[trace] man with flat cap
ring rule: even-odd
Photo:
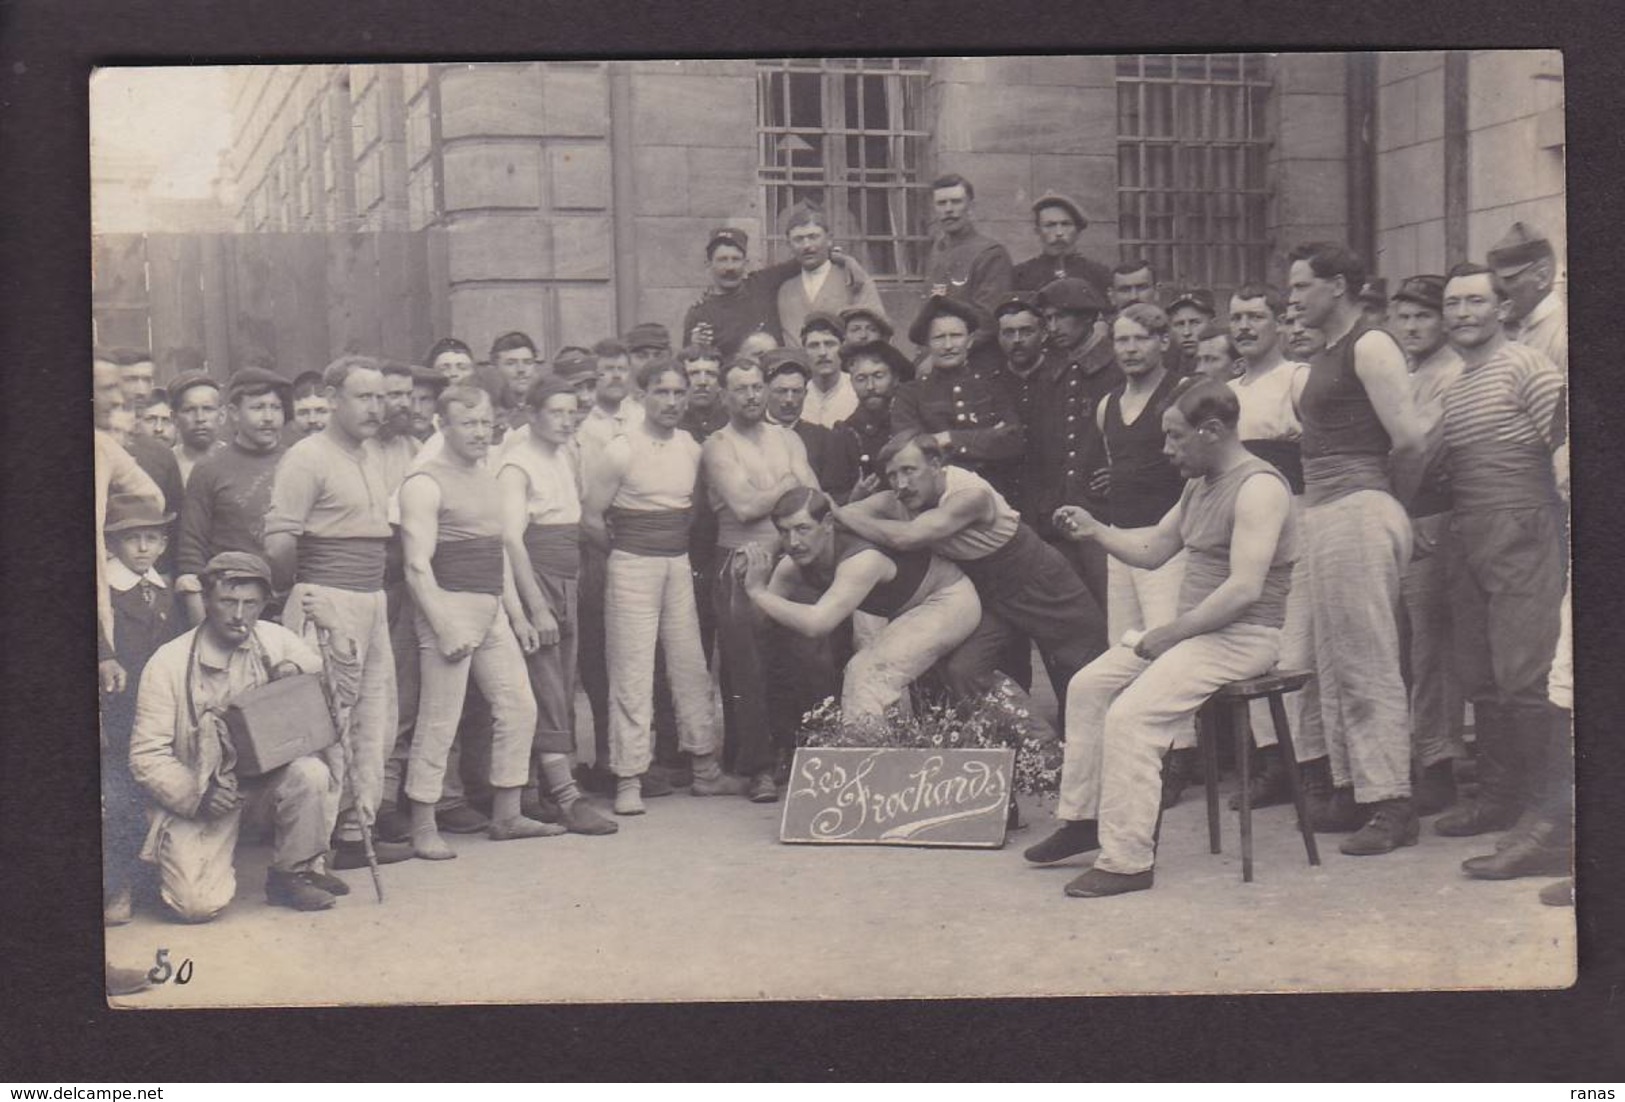
[[[199,461],[188,483],[176,554],[176,587],[190,624],[201,623],[204,612],[200,575],[206,562],[222,552],[237,551],[263,555],[263,524],[270,505],[272,481],[285,447],[282,434],[291,397],[291,385],[281,374],[250,366],[233,374],[226,387],[226,413],[231,435],[228,445]]]
[[[257,777],[241,776],[223,718],[226,707],[243,693],[288,675],[323,672],[322,656],[299,635],[259,616],[272,591],[271,570],[260,556],[228,551],[212,558],[202,569],[204,622],[156,650],[142,675],[129,751],[130,772],[156,805],[140,857],[159,868],[161,901],[180,922],[210,922],[235,896],[234,851],[243,817],[267,808],[276,827],[265,889],[268,903],[304,911],[327,909],[350,888],[323,868],[330,830],[337,813],[339,786],[328,760],[337,748],[301,757]],[[311,609],[317,626],[332,629],[325,604]]]
[[[859,409],[836,426],[836,431],[851,434],[855,441],[860,477],[880,482],[885,478],[879,459],[880,453],[893,434],[891,408],[898,387],[914,379],[913,363],[899,350],[885,341],[873,341],[864,344],[843,346],[841,353],[842,365],[859,399]]]
[[[900,387],[891,409],[893,433],[906,435],[929,434],[936,439],[946,461],[982,473],[999,487],[1022,455],[1025,437],[1019,415],[1003,389],[990,377],[970,365],[971,344],[977,333],[986,331],[983,312],[973,303],[945,295],[933,295],[924,305],[909,331],[910,340],[928,350],[931,367],[928,377]]]
[[[1089,223],[1080,206],[1071,197],[1051,190],[1032,203],[1035,231],[1041,245],[1041,253],[1015,266],[1011,286],[1016,291],[1035,292],[1054,280],[1070,277],[1085,279],[1104,298],[1111,285],[1111,270],[1107,266],[1076,251],[1077,238]]]
[[[196,464],[212,452],[225,446],[221,436],[221,387],[217,381],[205,373],[195,372],[179,376],[171,384],[169,389],[178,438],[173,450],[183,485],[188,481]]]
[[[1505,286],[1509,302],[1507,322],[1511,338],[1544,354],[1566,374],[1568,370],[1568,335],[1566,306],[1555,289],[1557,265],[1555,250],[1543,231],[1520,220],[1488,252],[1488,264]]]
[[[857,345],[877,341],[890,341],[895,333],[895,329],[884,309],[876,309],[862,305],[852,305],[842,309],[836,314],[843,326],[843,342],[848,345]]]
[[[646,365],[656,360],[670,358],[672,346],[670,333],[666,326],[651,322],[643,322],[635,325],[626,333],[623,342],[629,354],[631,370],[634,376]]]
[[[814,314],[834,315],[844,307],[854,305],[884,311],[878,291],[872,279],[855,259],[848,257],[840,265],[834,262],[833,237],[827,215],[819,206],[802,201],[790,208],[781,219],[781,231],[787,239],[799,267],[799,277],[786,280],[778,287],[777,304],[784,345],[800,345],[803,325]],[[836,331],[837,341],[843,335],[839,325]]]
[[[1182,377],[1194,370],[1201,331],[1216,320],[1217,314],[1214,296],[1211,290],[1203,287],[1187,287],[1174,296],[1166,311],[1173,340],[1166,366],[1169,372],[1176,377]]]
[[[1070,277],[1047,284],[1038,294],[1035,301],[1043,316],[1046,332],[1044,357],[1030,385],[1032,409],[1020,506],[1023,518],[1046,540],[1060,547],[1102,610],[1106,607],[1107,571],[1105,555],[1092,544],[1066,540],[1053,527],[1053,514],[1062,505],[1080,505],[1099,516],[1105,515],[1109,482],[1104,444],[1096,422],[1096,408],[1125,378],[1116,363],[1110,336],[1097,322],[1106,309],[1106,303],[1088,281]]]

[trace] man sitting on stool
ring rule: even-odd
[[[1243,447],[1237,432],[1239,405],[1233,390],[1214,380],[1194,379],[1182,387],[1163,416],[1167,452],[1189,481],[1178,503],[1153,528],[1120,529],[1104,526],[1077,505],[1057,509],[1054,526],[1072,539],[1094,539],[1111,555],[1135,568],[1155,569],[1186,548],[1187,565],[1175,620],[1147,631],[1134,645],[1116,645],[1073,677],[1066,696],[1066,746],[1058,811],[1062,828],[1023,854],[1034,863],[1048,863],[1099,848],[1096,865],[1065,887],[1069,896],[1096,897],[1151,888],[1161,794],[1161,760],[1211,694],[1228,683],[1265,674],[1276,664],[1294,553],[1293,529],[1287,524],[1292,496],[1284,475]]]

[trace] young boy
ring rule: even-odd
[[[114,618],[113,643],[99,646],[99,678],[102,695],[101,723],[104,847],[104,920],[108,926],[129,922],[132,909],[132,885],[147,827],[144,795],[130,772],[129,753],[138,687],[146,664],[158,647],[178,634],[182,626],[173,609],[174,597],[153,565],[167,548],[167,526],[175,519],[145,498],[119,494],[109,500],[105,530],[110,557],[105,567]]]

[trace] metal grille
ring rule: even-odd
[[[759,178],[764,188],[764,213],[772,260],[784,255],[787,247],[776,232],[781,213],[801,200],[816,202],[830,216],[831,228],[840,245],[876,276],[903,277],[922,271],[930,242],[925,171],[928,132],[924,126],[928,73],[924,59],[803,59],[758,61]]]
[[[1208,55],[1135,55],[1119,57],[1117,70],[1119,235],[1123,259],[1142,256],[1153,265],[1160,280],[1210,288],[1221,294],[1248,280],[1265,278],[1270,245],[1267,226],[1267,109],[1271,83],[1263,54],[1216,54]]]

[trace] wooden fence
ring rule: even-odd
[[[93,304],[97,344],[152,349],[162,384],[190,361],[222,379],[251,359],[264,357],[286,377],[322,367],[344,352],[364,352],[414,363],[449,322],[443,242],[434,231],[417,232],[100,235],[93,242]]]

